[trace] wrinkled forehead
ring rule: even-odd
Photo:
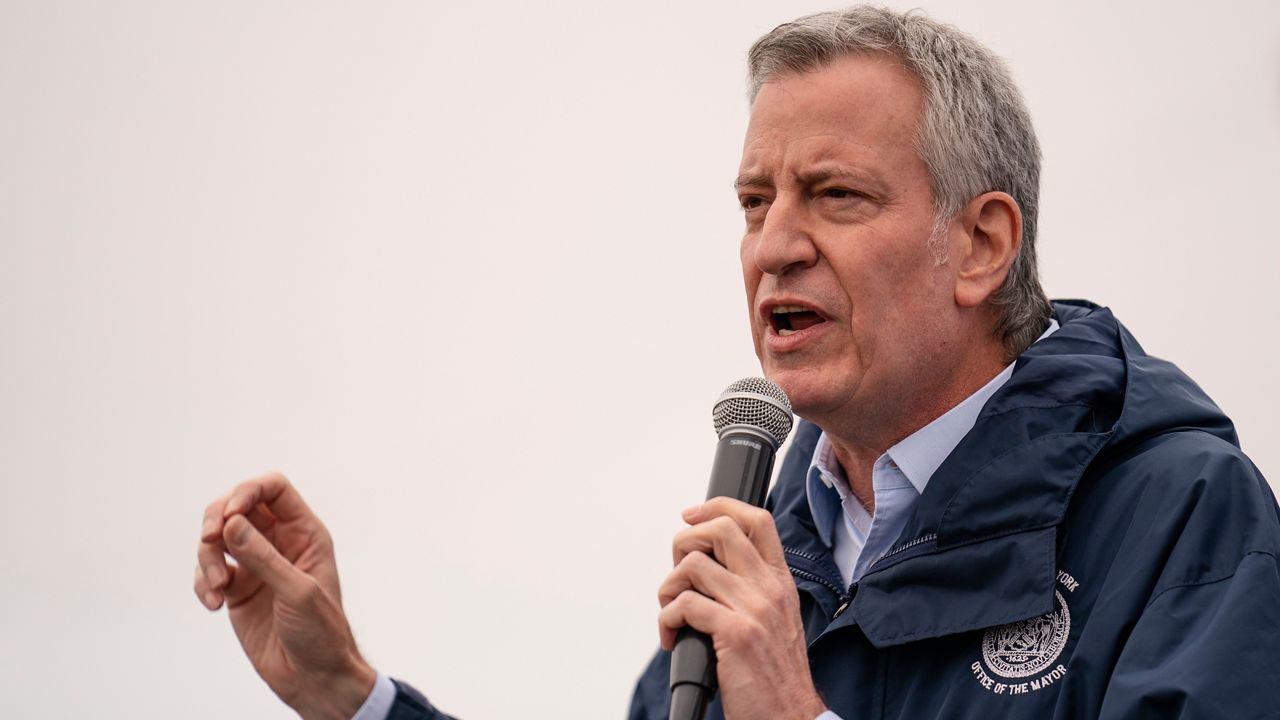
[[[778,170],[785,165],[833,160],[864,158],[895,163],[918,158],[914,141],[922,107],[922,94],[917,79],[893,57],[882,55],[847,56],[813,71],[781,73],[762,85],[752,105],[740,171],[747,174]]]

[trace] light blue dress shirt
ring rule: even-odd
[[[887,450],[875,461],[872,471],[874,514],[870,513],[850,489],[846,475],[836,459],[833,446],[825,432],[818,439],[807,477],[807,498],[820,538],[831,550],[846,587],[861,578],[869,566],[891,549],[932,475],[973,426],[982,408],[990,398],[1012,376],[1012,363],[981,388],[944,414]]]
[[[820,538],[832,551],[835,562],[847,587],[861,578],[871,564],[891,550],[933,474],[975,424],[978,416],[987,402],[1011,377],[1015,364],[1011,364],[980,389],[930,423],[885,451],[873,464],[872,479],[874,514],[868,512],[850,489],[844,472],[837,461],[825,432],[819,437],[807,476],[807,498]],[[1060,327],[1055,319],[1037,341],[1049,336]],[[842,720],[833,711],[826,711],[815,720]]]
[[[389,713],[394,702],[396,691],[394,683],[386,676],[378,671],[374,687],[369,696],[353,717],[352,720],[385,720]]]
[[[811,512],[821,539],[831,550],[846,586],[861,578],[869,566],[891,549],[932,475],[975,424],[979,413],[986,403],[1011,377],[1015,364],[1011,364],[980,389],[933,421],[885,451],[873,464],[872,479],[875,512],[870,514],[852,492],[825,433],[819,437],[807,476],[807,496]],[[385,720],[395,699],[395,685],[379,672],[374,689],[352,720]],[[1051,320],[1049,327],[1036,341],[1042,340],[1060,328],[1056,320]],[[827,711],[814,720],[842,720],[833,711]]]

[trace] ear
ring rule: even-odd
[[[993,191],[974,197],[957,218],[961,231],[959,241],[952,247],[952,259],[956,269],[955,301],[960,307],[977,307],[992,296],[1004,281],[1020,247],[1022,232],[1021,212],[1015,200],[1004,192]]]

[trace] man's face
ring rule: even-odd
[[[781,75],[761,89],[753,106],[737,185],[746,220],[741,256],[756,351],[766,375],[786,391],[799,415],[823,424],[823,418],[847,417],[850,411],[866,422],[890,422],[928,388],[940,386],[954,338],[954,283],[948,265],[939,266],[928,243],[934,215],[928,170],[912,144],[922,104],[918,82],[891,57],[850,55],[814,72]]]

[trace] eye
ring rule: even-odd
[[[763,197],[752,195],[748,195],[740,197],[740,204],[743,210],[752,210],[761,207],[765,201]]]
[[[824,197],[835,199],[848,199],[858,197],[860,193],[844,188],[834,187],[830,188],[824,189],[821,194]]]

